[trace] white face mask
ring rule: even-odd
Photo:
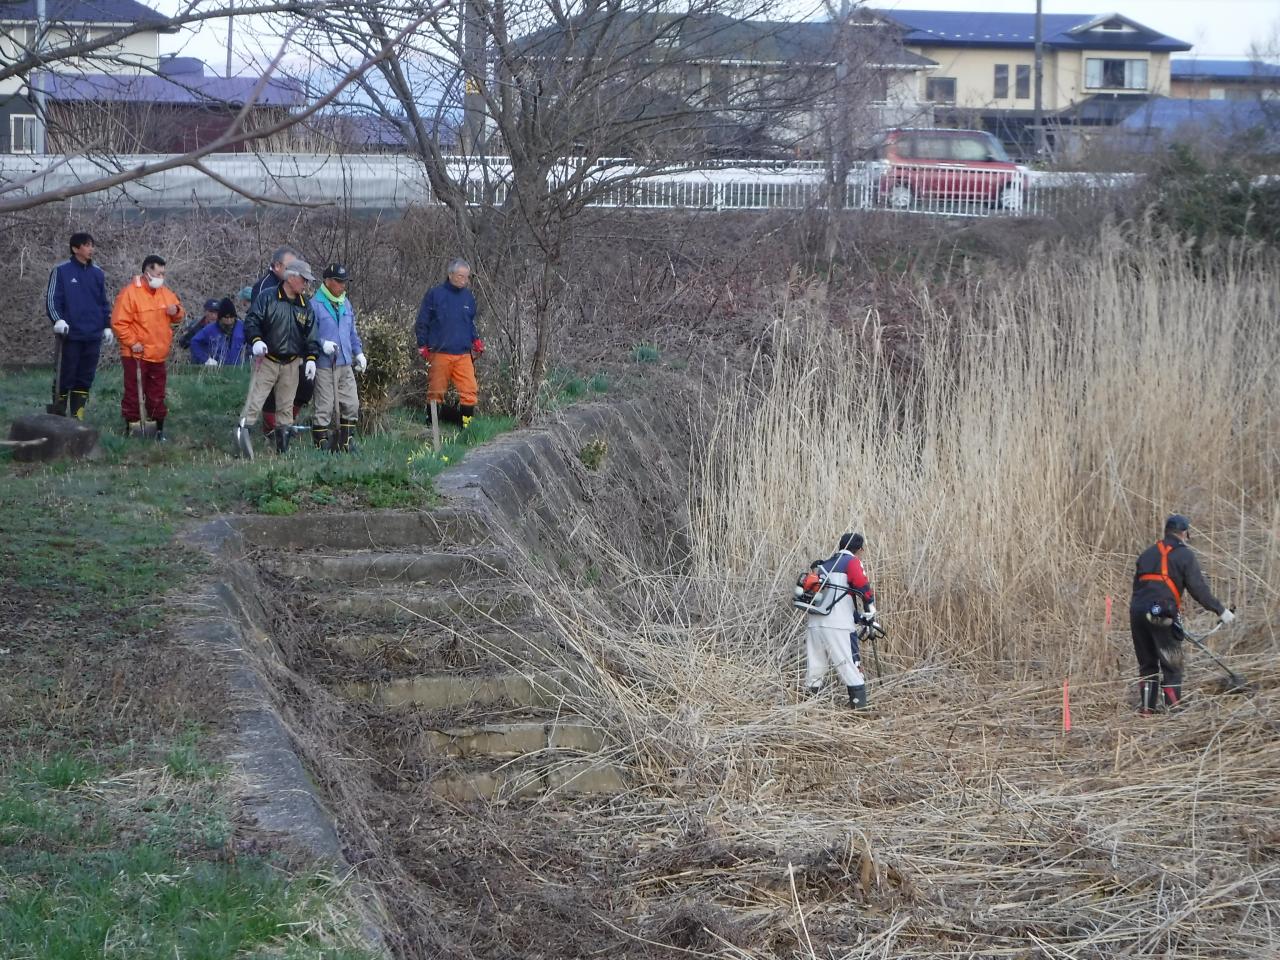
[[[163,277],[149,275],[147,279],[149,286],[153,289],[159,289],[165,285],[165,278]]]

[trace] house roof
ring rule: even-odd
[[[193,58],[174,58],[160,61],[161,75],[75,74],[44,73],[45,90],[50,99],[59,102],[126,102],[197,106],[204,105],[242,106],[260,80],[256,77],[229,77],[205,76],[203,63]],[[258,106],[298,106],[305,101],[300,87],[288,80],[269,79],[255,101]]]
[[[307,123],[308,127],[342,144],[353,147],[368,147],[401,150],[408,148],[408,141],[400,124],[405,121],[404,117],[392,118],[376,114],[360,113],[332,113],[313,118]],[[444,146],[454,146],[457,141],[457,131],[454,124],[446,120],[438,125],[433,132],[437,141]],[[432,123],[428,118],[427,123],[430,130]]]
[[[1280,65],[1254,60],[1201,59],[1197,58],[1174,58],[1172,62],[1172,78],[1176,80],[1214,80],[1244,82],[1280,82]]]
[[[1280,105],[1269,107],[1265,103],[1252,100],[1217,100],[1156,97],[1127,117],[1119,126],[1130,132],[1158,132],[1168,136],[1192,132],[1228,135],[1242,133],[1259,128],[1274,128],[1280,116]]]
[[[952,46],[1022,48],[1035,46],[1035,14],[1029,13],[979,12],[895,9],[878,11],[885,17],[905,28],[904,43],[917,46]],[[1191,44],[1167,36],[1128,18],[1115,14],[1044,14],[1043,19],[1043,38],[1046,46],[1056,49],[1112,49],[1166,51],[1191,50]],[[1128,30],[1091,29],[1116,20]]]
[[[167,17],[135,0],[46,0],[46,20],[50,22],[133,25],[154,22],[159,26],[167,23]],[[26,23],[36,21],[36,0],[4,0],[0,5],[0,21]],[[167,32],[173,32],[177,28],[165,28]]]
[[[579,19],[568,32],[555,26],[538,31],[520,41],[526,55],[538,59],[569,58],[578,50],[621,58],[631,55],[653,58],[656,52],[669,51],[673,62],[729,62],[759,64],[830,63],[836,59],[834,30],[828,21],[797,21],[742,20],[721,14],[689,15],[623,13],[587,20]],[[938,65],[934,61],[901,48],[895,32],[883,31],[884,24],[878,21],[862,25],[868,30],[881,29],[881,41],[863,50],[871,66],[884,69],[920,70]]]

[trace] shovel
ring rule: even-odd
[[[54,341],[54,368],[51,403],[46,406],[46,413],[65,416],[69,412],[64,408],[60,408],[60,385],[62,360],[64,340],[64,335],[55,334]]]

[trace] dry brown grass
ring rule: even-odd
[[[608,604],[577,584],[541,596],[586,663],[594,686],[580,707],[616,733],[614,753],[637,769],[636,792],[561,826],[560,843],[578,847],[582,877],[609,876],[634,954],[746,957],[1274,957],[1280,933],[1280,750],[1276,726],[1280,671],[1273,665],[1280,520],[1277,290],[1269,264],[1241,254],[1206,272],[1174,245],[1110,232],[1097,250],[1048,254],[994,286],[960,315],[933,315],[917,371],[892,373],[880,359],[873,316],[860,346],[825,330],[816,295],[781,304],[772,354],[741,385],[722,387],[721,416],[706,436],[692,494],[694,555],[690,577],[638,576],[619,550]],[[1187,708],[1179,715],[1140,720],[1129,705],[1132,658],[1125,619],[1132,560],[1172,509],[1192,515],[1198,550],[1221,596],[1240,606],[1241,624],[1213,638],[1257,687],[1249,699],[1210,695],[1211,664],[1192,654]],[[872,689],[873,715],[853,718],[832,699],[798,701],[801,622],[785,602],[795,571],[849,526],[868,531],[868,561],[889,633]],[[1062,681],[1070,679],[1074,729],[1062,732]],[[593,544],[595,561],[611,566],[608,537]],[[1116,598],[1111,628],[1102,623],[1105,595]]]

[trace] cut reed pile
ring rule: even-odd
[[[890,370],[873,322],[860,338],[827,330],[816,297],[782,304],[770,353],[741,385],[725,388],[691,488],[694,554],[688,576],[644,575],[602,536],[592,556],[616,560],[611,597],[574,583],[543,593],[546,607],[593,669],[594,685],[580,708],[617,733],[615,753],[638,770],[636,792],[558,828],[583,877],[608,877],[612,918],[640,954],[742,957],[1275,957],[1280,941],[1280,786],[1275,619],[1280,567],[1280,298],[1273,265],[1242,251],[1209,268],[1160,238],[1111,231],[1093,250],[1054,250],[986,288],[963,314],[929,314],[914,370]],[[1165,513],[1190,514],[1197,549],[1219,595],[1238,606],[1242,624],[1213,638],[1258,688],[1249,699],[1209,695],[1212,666],[1192,653],[1184,712],[1143,720],[1132,712],[1127,607],[1133,556],[1155,539]],[[871,691],[874,715],[851,717],[831,698],[798,700],[802,622],[786,602],[796,572],[851,527],[867,532],[867,560],[888,631]],[[1062,731],[1063,681],[1070,679],[1073,730]],[[1115,598],[1112,624],[1103,623],[1106,595]]]

